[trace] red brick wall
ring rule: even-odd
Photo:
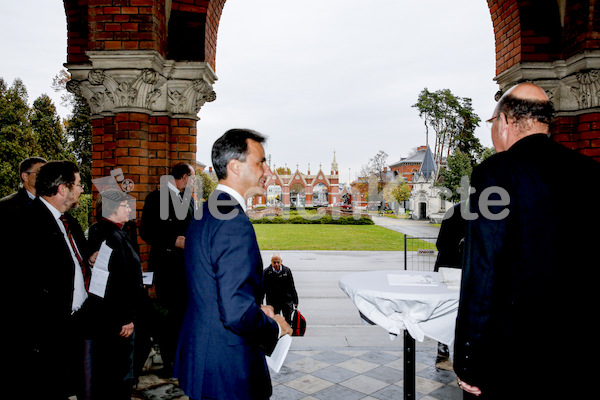
[[[552,129],[553,139],[558,142],[572,149],[577,150],[583,154],[591,157],[600,162],[600,112],[593,112],[579,116],[561,117],[557,118]]]
[[[67,62],[72,63],[78,63],[87,62],[88,58],[85,54],[88,48],[88,8],[87,1],[77,0],[64,0],[65,11],[67,22]]]
[[[500,74],[520,62],[553,61],[561,57],[560,47],[561,43],[561,30],[558,6],[556,1],[549,2],[544,0],[487,0],[492,19],[494,29],[496,48],[496,75]]]
[[[89,0],[88,20],[89,24],[89,50],[154,50],[164,55],[166,47],[166,37],[164,1],[156,0]]]
[[[68,31],[67,46],[67,63],[74,67],[81,64],[88,65],[92,63],[85,53],[89,51],[154,51],[167,59],[171,48],[178,50],[176,61],[205,61],[215,70],[217,30],[225,0],[173,0],[171,10],[165,10],[165,0],[64,0]],[[150,110],[135,112],[115,110],[115,115],[93,115],[92,161],[92,178],[108,177],[115,168],[121,168],[125,179],[129,179],[134,182],[134,189],[130,194],[136,198],[136,214],[139,221],[146,195],[157,187],[161,176],[169,173],[172,166],[179,162],[194,162],[196,157],[196,119],[191,117],[177,118],[165,110],[156,113]],[[167,23],[167,13],[183,19],[187,24],[182,39],[169,42],[169,27]],[[201,51],[188,51],[189,43],[181,43],[190,31],[199,42],[194,45]],[[140,244],[143,262],[147,259],[148,246],[140,240]],[[174,24],[172,29],[181,35],[180,27]],[[200,27],[196,21],[207,21]]]
[[[596,10],[596,2],[588,0],[580,1],[566,1],[565,8],[560,10],[558,1],[532,0],[487,0],[494,28],[496,49],[496,74],[499,75],[520,63],[550,62],[558,60],[563,60],[586,51],[600,49],[600,10]],[[600,114],[593,109],[574,112],[569,109],[568,116],[559,109],[558,116],[552,129],[554,140],[600,161]]]
[[[206,60],[213,69],[216,70],[217,33],[222,12],[226,0],[212,0],[207,10],[206,28],[205,35],[205,54]]]
[[[126,179],[130,179],[136,184],[132,193],[138,200],[138,218],[140,213],[146,194],[157,187],[161,176],[169,173],[172,166],[180,162],[191,162],[195,160],[196,146],[196,120],[181,118],[172,118],[165,116],[157,117],[142,113],[120,113],[113,117],[106,117],[93,120],[93,167],[92,172],[95,177],[110,176],[111,171],[116,168],[121,168]]]

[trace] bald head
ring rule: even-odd
[[[277,271],[279,271],[281,268],[282,264],[282,260],[280,255],[279,254],[275,254],[272,256],[271,263],[272,267]]]
[[[525,100],[540,101],[549,101],[549,98],[544,90],[540,87],[532,83],[522,83],[511,88],[504,96],[510,95],[516,98]]]
[[[542,133],[549,134],[549,126],[554,114],[554,109],[552,103],[543,89],[532,83],[522,83],[512,88],[502,96],[498,103],[494,114],[495,120],[492,129],[492,139],[497,152],[508,150],[515,142],[526,136]]]

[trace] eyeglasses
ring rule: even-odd
[[[490,129],[491,129],[491,128],[493,124],[494,120],[498,118],[497,114],[496,116],[493,117],[485,121],[486,123],[487,128]]]
[[[25,173],[29,175],[38,175],[39,173],[40,172],[32,171],[26,171]]]
[[[67,183],[69,184],[65,184],[71,189],[74,187],[72,186],[77,186],[81,188],[82,191],[86,190],[85,189],[84,184],[81,183],[77,184],[73,183]]]

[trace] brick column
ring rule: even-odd
[[[505,92],[515,84],[527,81],[536,83],[544,89],[553,102],[557,112],[556,118],[551,129],[551,134],[554,140],[568,147],[600,161],[600,51],[590,51],[570,57],[565,60],[557,60],[552,62],[528,63],[522,62],[501,73],[496,78],[500,86],[500,91]]]
[[[146,51],[86,52],[92,63],[68,65],[72,78],[68,85],[70,91],[83,95],[90,103],[93,125],[93,177],[109,176],[112,169],[121,168],[126,177],[134,182],[139,204],[143,204],[145,194],[156,187],[161,175],[168,173],[171,167],[178,162],[194,162],[196,151],[196,132],[197,114],[204,103],[216,99],[212,86],[217,77],[206,62],[178,62],[164,59],[158,52]]]
[[[168,174],[173,165],[179,162],[196,163],[196,132],[197,114],[204,103],[216,99],[212,86],[216,77],[211,67],[205,62],[178,62],[165,59],[154,50],[144,51],[86,52],[91,63],[67,64],[73,80],[68,83],[68,89],[85,97],[90,105],[93,125],[92,172],[94,178],[109,177],[114,170],[120,168],[123,173],[123,179],[133,183],[129,194],[136,198],[136,215],[139,222],[146,195],[157,187],[161,176]],[[140,241],[142,260],[147,258],[148,245]],[[98,195],[94,189],[94,199]]]

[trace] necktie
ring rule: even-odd
[[[195,205],[193,197],[190,197],[190,202],[188,206],[188,215],[192,217],[193,217],[195,208]],[[179,197],[183,204],[184,200],[184,191],[180,191],[179,193]]]
[[[90,290],[89,289],[89,278],[86,273],[86,265],[79,252],[76,246],[70,229],[68,220],[64,214],[60,215],[60,219],[64,226],[67,233],[67,237],[74,252],[81,269],[83,275],[86,291]]]

